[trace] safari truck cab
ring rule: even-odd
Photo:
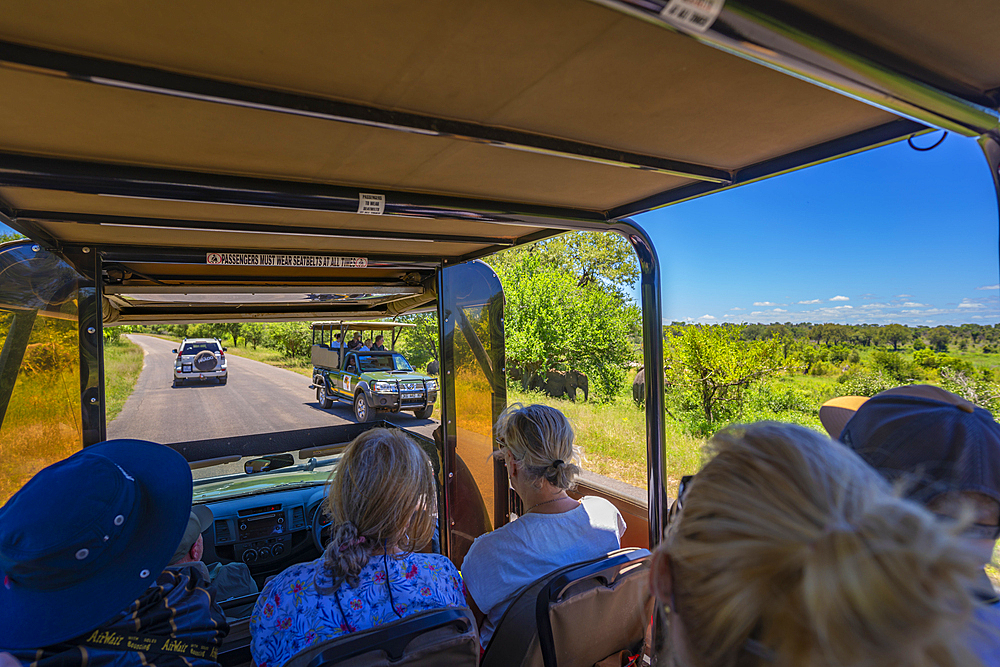
[[[495,273],[479,258],[574,229],[623,235],[639,258],[644,368],[662,368],[661,272],[655,249],[634,215],[939,129],[979,139],[994,183],[1000,182],[1000,4],[977,2],[860,3],[846,0],[552,0],[525,2],[295,3],[118,3],[5,1],[0,29],[0,221],[28,238],[0,245],[0,443],[0,495],[4,501],[42,467],[107,438],[103,328],[123,324],[314,321],[367,322],[430,309],[437,312],[440,376],[437,436],[415,434],[433,462],[439,492],[436,548],[459,567],[474,538],[513,520],[521,509],[495,452],[494,424],[507,403],[503,290]],[[365,422],[386,396],[386,421],[220,434],[195,441],[159,440],[187,457],[196,478],[194,502],[212,508],[216,520],[205,536],[205,562],[245,561],[258,583],[295,563],[317,558],[324,548],[323,488],[345,445],[365,428],[392,424],[391,392],[374,388],[403,369],[394,366],[364,380],[364,354],[347,384],[346,369],[318,363],[317,399],[365,399]],[[519,612],[502,621],[481,665],[589,665],[622,650],[637,651],[651,619],[654,646],[666,640],[645,588],[645,552],[628,551],[559,571],[521,594]],[[302,657],[302,666],[325,667],[362,659],[406,665],[480,663],[472,620],[459,609],[341,637]],[[664,474],[664,377],[652,372],[644,384],[648,484],[640,490],[589,474],[576,492],[609,498],[626,518],[625,548],[654,548],[664,533],[670,481]],[[218,659],[226,667],[250,664],[247,620],[237,619]],[[413,394],[399,375],[399,411]],[[430,381],[422,377],[424,413],[432,403]],[[255,600],[224,602],[230,611]]]
[[[415,325],[389,322],[358,323],[336,322],[318,322],[311,325],[312,336],[311,357],[313,365],[313,385],[309,388],[315,388],[317,403],[324,409],[330,408],[334,400],[349,400],[354,405],[354,414],[358,422],[370,422],[380,414],[410,411],[419,419],[427,419],[432,415],[438,391],[438,379],[417,373],[402,354],[395,351],[395,345],[400,329]],[[388,350],[349,350],[345,341],[349,331],[391,331],[391,342]]]

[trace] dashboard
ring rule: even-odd
[[[325,487],[318,485],[294,490],[279,491],[204,503],[212,510],[214,517],[212,529],[205,532],[205,552],[202,559],[206,562],[243,562],[247,564],[255,578],[262,578],[278,572],[295,563],[313,559],[319,556],[312,533],[315,513],[320,510]]]

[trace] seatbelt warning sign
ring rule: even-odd
[[[359,193],[359,203],[357,213],[361,214],[376,215],[381,215],[384,213],[385,201],[385,195],[377,194]]]
[[[315,268],[365,268],[369,265],[366,257],[350,257],[299,255],[266,254],[244,253],[207,253],[206,261],[208,265],[235,266],[284,267]]]
[[[678,27],[702,33],[708,30],[718,17],[722,10],[726,0],[670,0],[660,13],[661,18]]]

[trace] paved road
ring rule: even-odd
[[[355,423],[352,406],[346,402],[337,402],[328,410],[318,408],[309,378],[297,373],[233,355],[227,355],[229,378],[225,386],[210,382],[172,387],[173,351],[177,344],[160,338],[133,334],[128,337],[143,348],[144,354],[143,368],[134,390],[118,417],[108,425],[108,438],[137,438],[173,445],[191,461],[231,453],[249,456],[281,450],[280,445],[287,441],[290,449],[313,444],[325,444],[329,427]],[[417,419],[408,412],[387,417],[402,427],[430,437],[438,422]],[[212,468],[212,474],[220,474],[221,468]]]

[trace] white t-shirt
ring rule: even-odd
[[[567,512],[556,514],[529,513],[512,522],[476,539],[464,559],[461,570],[467,588],[477,607],[487,615],[480,633],[482,646],[486,646],[498,624],[517,592],[547,574],[566,565],[595,559],[620,548],[620,540],[626,529],[624,519],[613,504],[601,497],[583,497],[580,506]]]

